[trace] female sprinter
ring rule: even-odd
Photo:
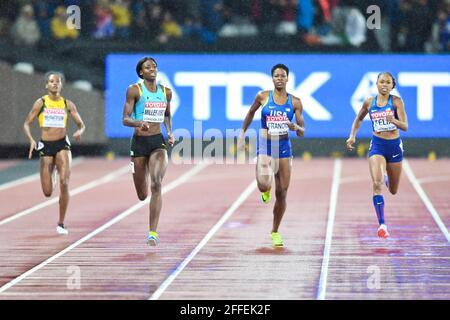
[[[24,131],[30,143],[29,154],[29,159],[31,159],[33,150],[38,150],[40,158],[40,171],[41,185],[43,192],[46,197],[50,197],[54,188],[52,176],[55,178],[56,171],[54,171],[55,165],[59,176],[60,187],[59,208],[59,219],[56,230],[59,234],[67,235],[68,231],[64,224],[65,217],[69,200],[69,185],[71,157],[70,142],[67,136],[67,118],[69,113],[78,128],[78,129],[73,135],[74,140],[79,140],[85,130],[85,126],[80,116],[74,103],[61,96],[61,92],[64,80],[63,75],[58,72],[51,71],[46,74],[46,87],[48,94],[36,100],[24,123]],[[37,145],[31,134],[30,126],[37,117],[41,130],[41,138]]]
[[[151,198],[149,208],[149,233],[146,240],[149,245],[156,246],[160,240],[156,231],[162,206],[161,185],[168,163],[167,147],[161,132],[161,123],[164,123],[168,136],[168,144],[173,145],[174,139],[172,132],[172,122],[170,108],[172,93],[170,89],[156,83],[157,69],[156,59],[145,57],[136,64],[136,74],[144,81],[129,86],[126,93],[126,100],[123,111],[123,125],[135,128],[131,143],[131,149],[130,154],[134,184],[138,197],[142,201],[146,199],[148,194],[148,175],[150,175],[151,185]]]
[[[289,130],[295,131],[299,137],[304,136],[304,122],[302,114],[302,104],[299,98],[287,93],[286,86],[288,80],[289,70],[285,64],[278,64],[272,67],[271,72],[274,87],[274,91],[262,91],[257,94],[244,120],[238,143],[238,149],[242,150],[244,146],[244,135],[257,111],[261,106],[261,129],[258,136],[256,176],[257,184],[261,194],[262,201],[267,204],[270,200],[273,177],[275,177],[275,195],[276,199],[273,211],[273,222],[271,236],[273,247],[282,247],[284,243],[278,230],[286,208],[286,197],[290,181],[292,160],[292,149],[288,134]],[[296,123],[291,122],[295,113]]]
[[[377,215],[379,226],[377,233],[380,238],[389,238],[389,233],[384,218],[384,199],[382,193],[383,181],[393,195],[397,193],[402,168],[403,148],[399,133],[399,129],[406,131],[408,127],[407,117],[402,99],[396,96],[389,94],[396,86],[395,78],[388,72],[383,72],[378,75],[377,82],[378,96],[367,98],[355,119],[353,123],[350,135],[346,142],[348,150],[353,150],[356,139],[356,134],[360,127],[365,116],[369,113],[373,129],[373,134],[369,150],[369,164],[373,188],[373,203]]]

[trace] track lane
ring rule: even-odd
[[[392,196],[385,191],[385,218],[392,238],[386,240],[378,239],[376,234],[377,222],[372,203],[371,181],[367,162],[350,159],[345,159],[343,170],[343,179],[354,175],[358,172],[366,172],[366,179],[343,183],[340,187],[329,269],[326,299],[448,299],[450,291],[450,248],[444,236],[435,223],[404,173],[402,175],[398,195]]]
[[[18,163],[19,163],[20,160],[0,160],[0,170],[4,170],[8,168],[12,167]]]
[[[49,200],[50,199],[59,197],[59,183],[53,192],[52,196],[48,198],[43,195],[39,178],[7,189],[0,190],[0,199],[5,200],[0,202],[0,221],[5,219],[17,213]],[[73,190],[96,179],[106,175],[111,172],[127,165],[130,161],[124,158],[116,161],[110,161],[100,158],[92,158],[94,159],[85,160],[72,168],[69,186],[70,190]],[[58,214],[57,207],[55,211],[55,214]]]
[[[270,237],[272,222],[272,211],[275,198],[267,205],[261,202],[259,191],[255,191],[216,234],[161,296],[160,299],[255,299],[259,300],[272,299],[314,299],[320,274],[333,169],[333,160],[323,158],[307,162],[296,159],[293,163],[291,182],[288,193],[287,208],[280,228],[285,244],[285,248],[273,248]],[[249,171],[254,172],[254,165]]]
[[[129,207],[138,202],[130,174],[121,176],[114,181],[91,190],[74,198],[68,210],[66,224],[70,232],[68,236],[57,235],[55,230],[57,215],[53,210],[42,209],[34,215],[30,215],[12,222],[1,229],[0,238],[0,260],[5,261],[0,270],[0,284],[2,285],[28,270],[76,241]],[[189,164],[185,166],[175,166],[169,169],[163,183],[169,183],[191,167]]]
[[[241,190],[235,186],[245,177],[241,171],[221,165],[205,168],[189,181],[164,196],[163,210],[160,220],[159,232],[161,241],[158,247],[148,247],[145,242],[148,225],[148,208],[142,208],[73,250],[62,256],[0,295],[4,298],[35,299],[147,299],[167,276],[185,257],[214,223],[219,219],[220,215],[232,199],[238,196]],[[81,271],[81,290],[68,290],[66,283],[68,278],[67,269],[71,266],[79,266]],[[248,174],[249,182],[253,175],[253,171]],[[230,179],[233,183],[221,184]]]

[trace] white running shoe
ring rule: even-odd
[[[56,228],[57,233],[60,234],[64,235],[68,235],[69,232],[68,231],[64,226],[65,225],[60,226],[62,225],[58,225]]]
[[[381,224],[378,229],[377,231],[378,237],[383,238],[385,239],[389,237],[389,233],[387,229],[387,226],[385,224]]]

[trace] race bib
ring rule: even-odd
[[[144,110],[143,121],[150,122],[158,123],[162,123],[164,121],[164,117],[167,104],[166,102],[146,102],[144,106]]]
[[[384,110],[386,111],[373,112],[371,115],[372,120],[374,129],[375,132],[379,132],[392,131],[397,129],[397,127],[392,123],[387,121],[386,116],[390,115],[394,116],[394,111],[390,110]]]
[[[289,121],[289,120],[286,116],[282,115],[283,116],[267,116],[266,119],[267,129],[268,127],[268,133],[271,135],[283,135],[288,133],[289,129],[288,125]]]
[[[65,121],[66,111],[63,109],[59,109],[45,108],[43,112],[43,127],[62,128],[66,127],[65,126]]]

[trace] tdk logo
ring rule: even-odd
[[[210,119],[212,110],[211,88],[216,87],[225,87],[226,109],[226,119],[233,121],[242,121],[247,113],[250,106],[243,103],[244,97],[244,87],[259,87],[263,90],[271,90],[273,86],[272,79],[269,74],[258,72],[200,72],[176,72],[171,80],[161,71],[158,76],[160,83],[172,88],[173,96],[171,106],[173,115],[181,103],[176,91],[178,87],[192,87],[192,101],[182,101],[188,105],[192,105],[192,119],[205,121]],[[287,87],[287,91],[300,98],[303,105],[303,112],[315,121],[330,121],[334,118],[330,110],[336,106],[328,106],[319,101],[314,95],[321,87],[332,80],[332,72],[311,72],[298,83],[295,72],[290,72]],[[424,121],[432,120],[434,107],[433,91],[434,87],[450,87],[450,72],[399,72],[396,76],[399,87],[415,87],[417,91],[417,118]],[[369,72],[364,74],[349,99],[349,103],[357,115],[366,97],[378,94],[376,84],[378,72]],[[391,93],[395,95],[400,96],[396,87]],[[260,113],[256,113],[254,119],[260,119]]]

